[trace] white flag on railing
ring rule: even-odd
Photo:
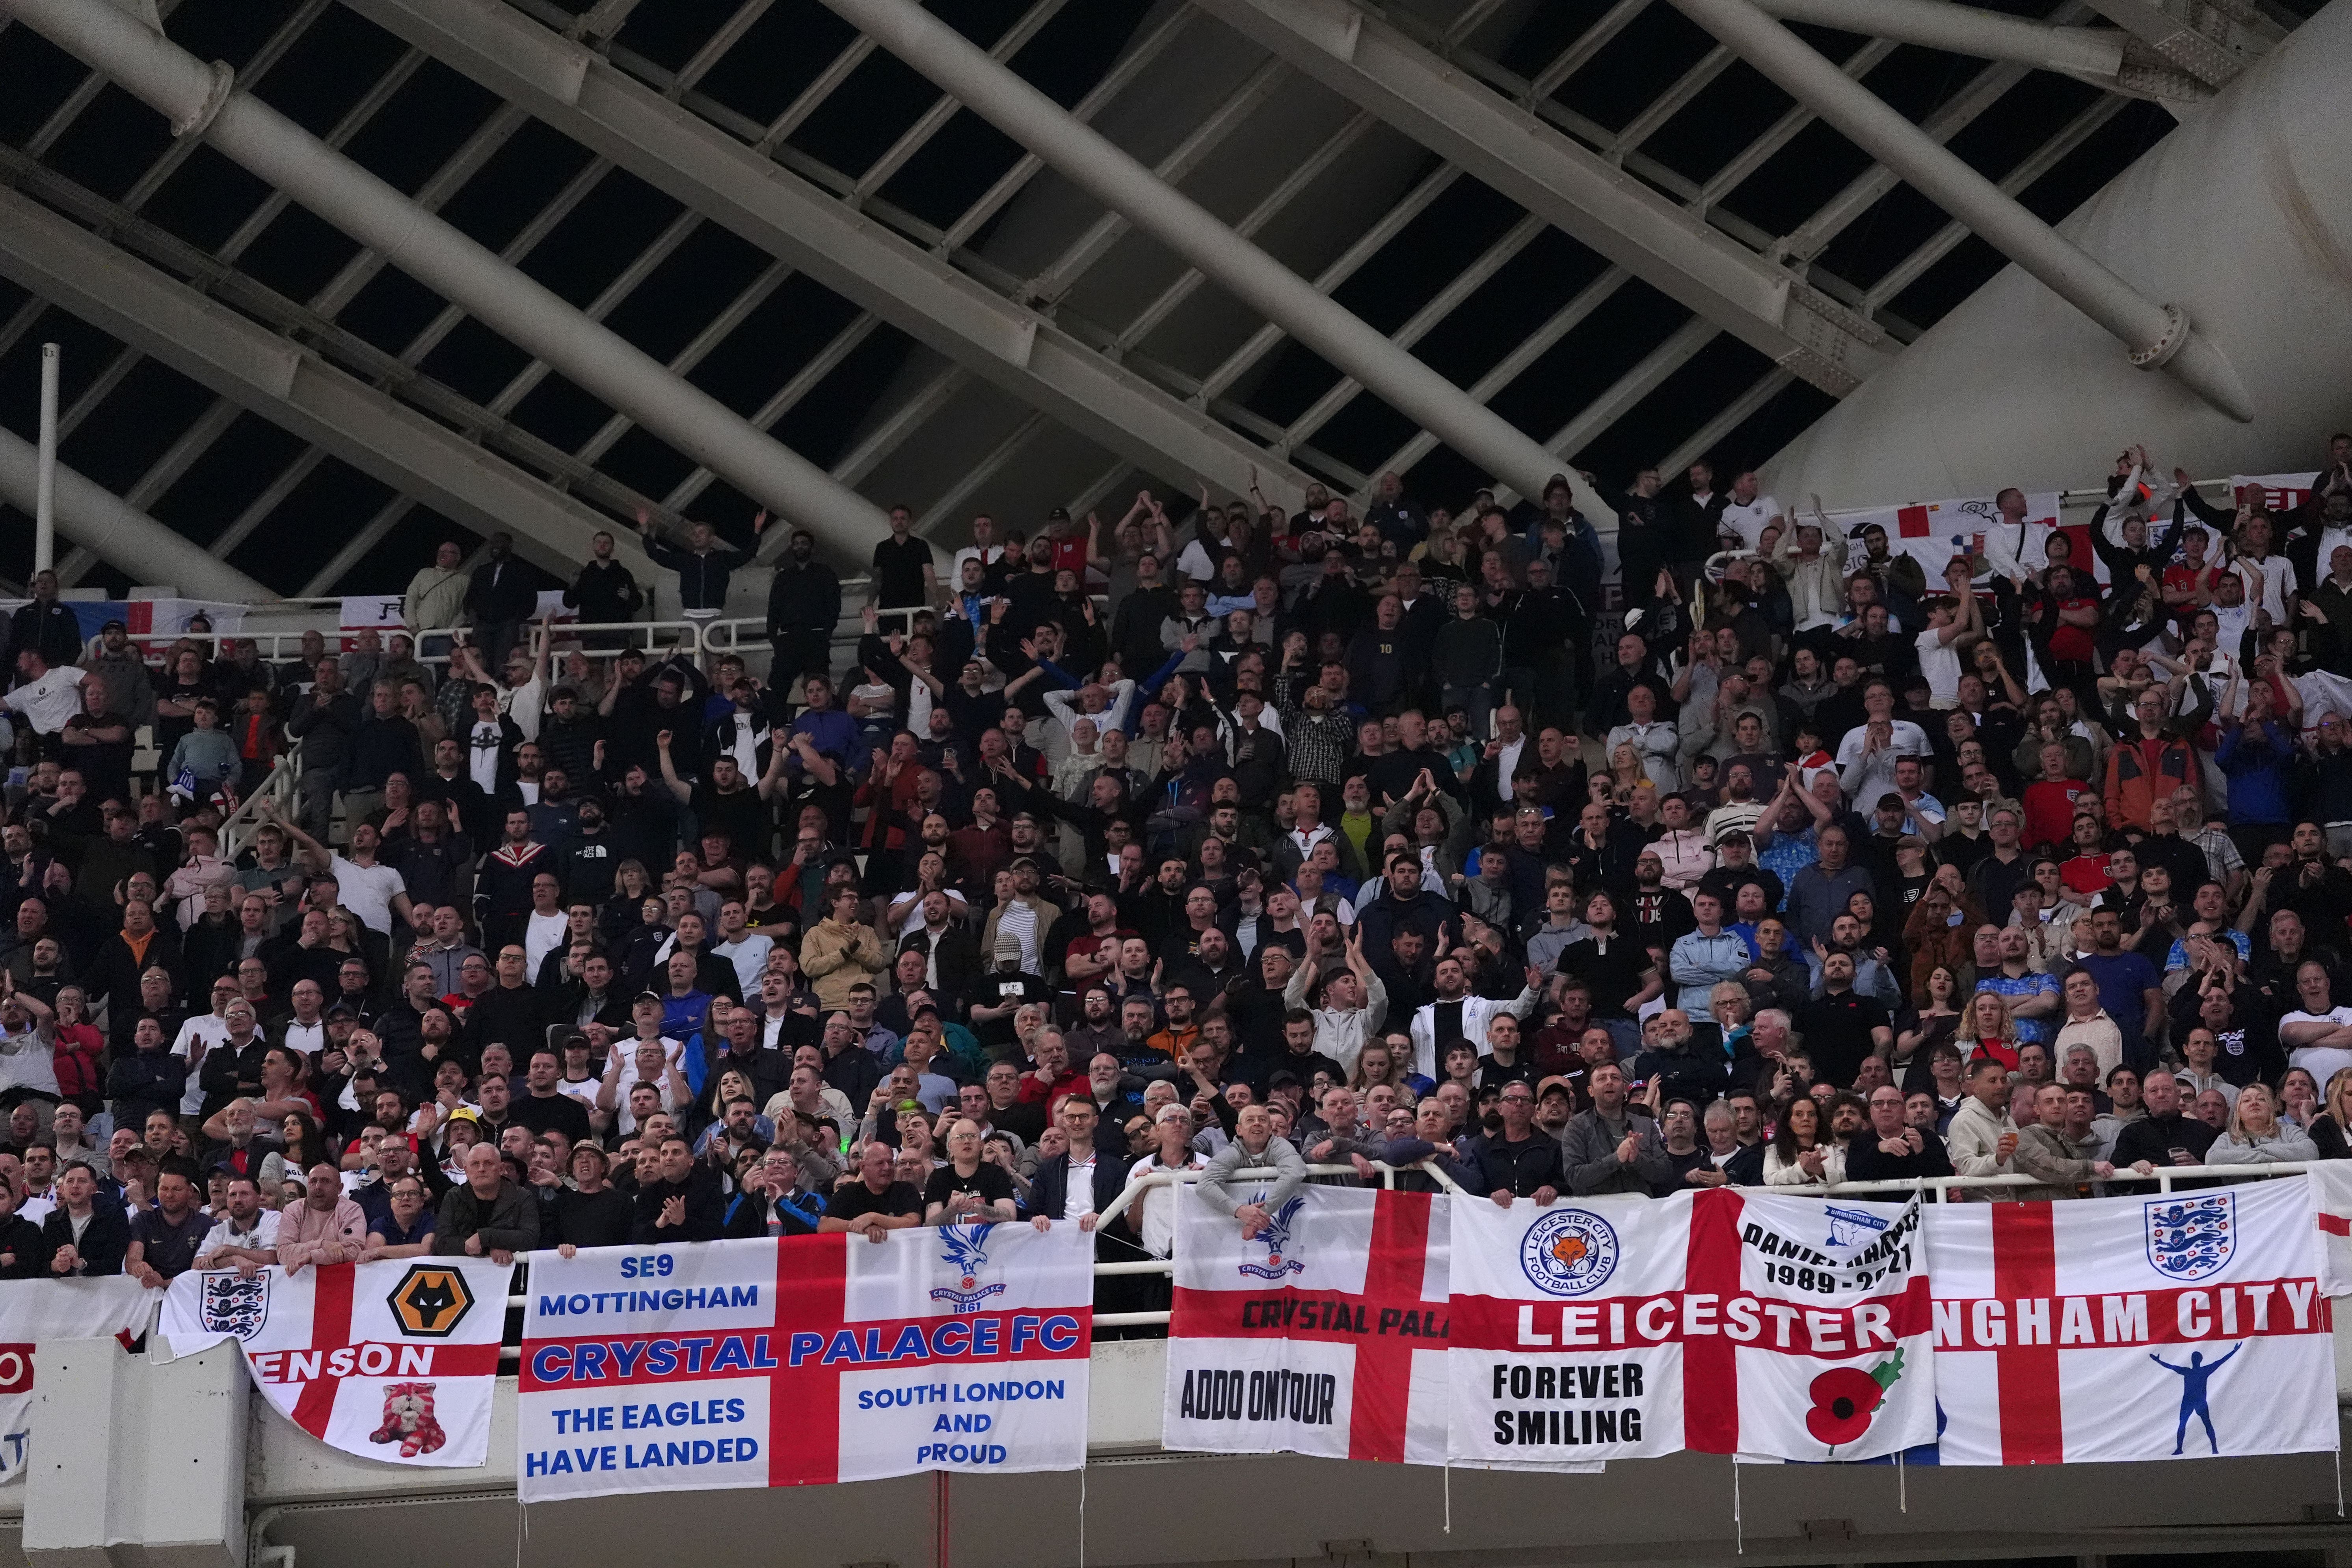
[[[28,1428],[35,1391],[35,1352],[39,1342],[114,1337],[128,1341],[146,1331],[158,1295],[126,1276],[0,1281],[0,1483],[16,1480],[23,1472],[28,1455]]]

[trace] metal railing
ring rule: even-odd
[[[249,845],[254,833],[264,819],[260,812],[265,801],[292,816],[297,804],[295,796],[301,772],[300,747],[292,744],[279,755],[268,776],[222,821],[219,832],[220,856],[233,862]]]

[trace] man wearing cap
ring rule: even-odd
[[[780,1144],[767,1149],[740,1191],[730,1198],[723,1212],[721,1236],[731,1239],[815,1235],[827,1208],[824,1194],[803,1185],[801,1163],[794,1151]]]

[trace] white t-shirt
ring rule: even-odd
[[[520,687],[500,687],[499,693],[499,705],[500,712],[513,720],[525,741],[536,741],[539,735],[548,687],[535,670],[532,677]]]
[[[194,1114],[200,1110],[205,1095],[199,1080],[202,1054],[229,1037],[226,1022],[217,1016],[208,1014],[191,1017],[183,1024],[171,1048],[171,1054],[190,1064],[181,1110],[184,1114]]]
[[[2337,1046],[2305,1046],[2289,1050],[2289,1066],[2307,1070],[2323,1089],[2336,1071],[2352,1067],[2352,1048]],[[2321,1016],[2300,1010],[2284,1014],[2278,1022],[2281,1031],[2288,1025],[2319,1022],[2338,1027],[2352,1024],[2352,1006],[2338,1006]]]
[[[1135,1201],[1139,1213],[1139,1231],[1145,1250],[1155,1257],[1165,1258],[1171,1254],[1175,1218],[1175,1197],[1181,1187],[1145,1188]],[[1131,1186],[1138,1179],[1171,1169],[1194,1170],[1203,1169],[1206,1162],[1189,1151],[1184,1164],[1175,1167],[1163,1167],[1156,1152],[1138,1159],[1129,1168],[1128,1181]]]
[[[774,945],[772,938],[761,933],[747,931],[740,941],[718,942],[711,950],[715,954],[726,958],[735,969],[740,985],[747,998],[757,996],[767,962]]]
[[[1076,1220],[1096,1212],[1094,1191],[1094,1176],[1098,1155],[1091,1154],[1082,1162],[1072,1156],[1068,1164],[1068,1178],[1063,1211],[1059,1217],[1065,1220]]]
[[[504,733],[497,724],[477,720],[467,730],[467,771],[472,781],[486,793],[495,795],[498,790],[499,750]]]
[[[1720,518],[1719,531],[1738,535],[1750,552],[1759,549],[1762,531],[1773,519],[1784,515],[1777,499],[1760,493],[1754,501],[1745,506],[1727,500]]]
[[[1962,675],[1961,662],[1956,647],[1943,642],[1939,630],[1931,629],[1919,633],[1916,640],[1920,669],[1929,684],[1932,701],[1957,704],[1957,683]]]
[[[50,668],[43,676],[0,697],[7,709],[25,713],[37,733],[56,735],[81,709],[80,685],[87,672],[73,665]]]
[[[242,1233],[236,1230],[234,1221],[226,1215],[217,1219],[200,1245],[199,1254],[208,1255],[228,1246],[258,1250],[273,1247],[277,1244],[280,1215],[278,1211],[265,1208],[257,1212],[251,1233]]]
[[[2288,626],[2285,595],[2294,585],[2294,568],[2284,555],[2270,553],[2258,562],[2243,555],[2234,560],[2233,568],[2246,584],[2246,605],[2268,611],[2275,626]]]
[[[1916,723],[1897,718],[1891,721],[1891,736],[1886,749],[1873,759],[1874,767],[1881,767],[1891,779],[1894,758],[1905,755],[1928,757],[1932,752],[1924,730]],[[1868,737],[1866,722],[1849,731],[1840,743],[1835,762],[1851,795],[1854,789]]]
[[[362,868],[339,853],[331,858],[331,870],[338,884],[341,904],[357,915],[373,931],[387,937],[392,934],[392,899],[404,894],[404,884],[398,870],[382,864]]]
[[[527,918],[525,938],[527,973],[535,983],[542,962],[549,953],[563,949],[568,932],[568,918],[562,910],[548,913],[531,912]]]

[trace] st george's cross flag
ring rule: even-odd
[[[1459,1201],[1454,1208],[1450,1359],[1454,1459],[1538,1469],[1567,1461],[1659,1456],[1686,1449],[1800,1460],[1864,1460],[1931,1439],[1937,1422],[1929,1303],[1917,1201],[1895,1206],[1725,1188],[1655,1199],[1630,1196],[1562,1199],[1547,1207]]]
[[[328,1446],[362,1458],[419,1467],[458,1468],[484,1465],[511,1268],[467,1258],[430,1258],[308,1268],[291,1275],[274,1265],[247,1277],[233,1269],[186,1272],[174,1279],[166,1292],[161,1331],[175,1354],[184,1355],[233,1338],[242,1343],[247,1370],[272,1407]]]
[[[2275,514],[2298,510],[2308,501],[2319,478],[2318,471],[2251,476],[2234,475],[2230,481],[2233,500],[2249,500],[2249,492],[2257,492],[2264,509]],[[2324,571],[2326,564],[2324,557],[2319,563]]]
[[[2222,1188],[2049,1204],[2001,1203],[1932,1205],[1926,1231],[1933,1258],[1937,1385],[1946,1422],[1937,1445],[1942,1465],[2028,1465],[2335,1450],[2337,1432],[2330,1304],[2318,1287],[2313,1202],[2305,1180],[2286,1178]]]
[[[29,1456],[29,1426],[36,1392],[37,1347],[46,1342],[115,1337],[127,1343],[147,1330],[159,1294],[128,1277],[121,1276],[0,1281],[0,1485],[20,1478]]]
[[[2003,544],[2031,571],[2046,566],[2049,532],[2061,524],[2061,496],[2057,491],[2025,495],[2026,511],[2023,528],[2003,523],[1996,500],[1990,497],[1958,498],[1832,513],[1832,521],[1853,541],[1847,563],[1851,571],[1863,560],[1862,535],[1872,525],[1884,529],[1891,551],[1909,554],[1921,564],[1930,594],[1943,592],[1945,567],[1959,549],[1982,558],[1989,539],[1999,534]],[[2063,528],[2073,538],[2074,563],[2096,566],[2086,524]]]
[[[524,1501],[628,1492],[823,1484],[948,1469],[997,1473],[1080,1468],[1085,1461],[1092,1323],[1093,1236],[1059,1221],[1044,1233],[1026,1224],[969,1224],[856,1234],[583,1250],[571,1259],[536,1255],[525,1315],[518,1435]]]
[[[1180,1189],[1173,1306],[1169,1331],[1162,1445],[1172,1450],[1302,1453],[1329,1458],[1438,1465],[1446,1458],[1449,1199],[1424,1194],[1309,1185],[1270,1214],[1268,1224],[1246,1239],[1236,1218],[1217,1213],[1189,1185]]]

